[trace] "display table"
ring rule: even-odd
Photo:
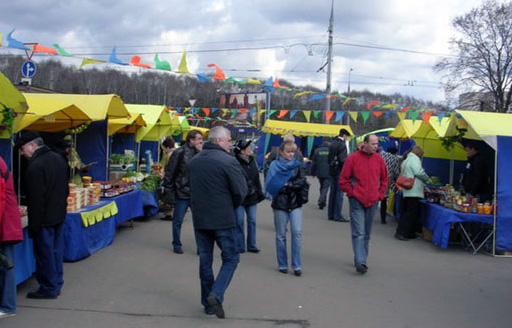
[[[159,207],[157,193],[148,191],[141,190],[144,213],[144,216],[149,217],[156,215],[158,213]]]
[[[28,229],[26,226],[23,230],[23,234],[24,240],[14,245],[14,258],[13,263],[15,267],[15,283],[18,284],[28,279],[35,271],[35,260],[33,252],[33,244],[32,239],[29,238],[28,233]]]
[[[89,256],[95,252],[111,244],[114,240],[116,227],[123,222],[139,217],[143,216],[143,208],[140,190],[134,190],[130,192],[113,198],[102,198],[100,202],[94,205],[84,207],[77,212],[67,213],[64,225],[64,261],[76,261]],[[82,213],[88,213],[88,218],[92,212],[98,215],[105,212],[106,208],[113,215],[103,214],[104,218],[84,227]],[[109,206],[112,202],[116,202],[117,213],[113,212]]]
[[[463,224],[467,222],[477,222],[489,224],[493,224],[493,215],[472,214],[459,212],[437,204],[429,203],[425,201],[420,201],[421,207],[421,221],[426,228],[432,231],[432,243],[442,248],[447,248],[449,240],[452,222],[458,224],[461,228],[464,237],[475,253],[480,249],[484,242],[488,240],[492,236],[492,232],[486,236],[483,242],[478,246],[474,245],[474,238],[468,234]]]

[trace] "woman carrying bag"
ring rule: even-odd
[[[421,159],[424,153],[421,147],[415,145],[402,164],[401,175],[407,178],[414,178],[414,183],[411,189],[402,189],[403,196],[401,209],[402,211],[395,236],[396,239],[403,241],[416,238],[416,220],[420,214],[420,205],[419,201],[424,198],[424,189],[429,179],[429,177],[422,168]]]
[[[301,257],[302,217],[302,206],[307,200],[307,194],[309,185],[306,179],[305,169],[298,160],[294,159],[294,154],[297,148],[296,144],[292,142],[284,142],[279,149],[279,157],[271,163],[265,181],[265,190],[272,198],[272,202],[271,206],[273,210],[276,235],[276,251],[278,267],[279,272],[284,274],[288,273],[288,264],[286,235],[288,222],[290,223],[291,237],[291,266],[293,271],[296,276],[301,276],[302,272]]]

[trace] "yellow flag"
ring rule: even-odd
[[[250,84],[254,84],[261,85],[261,81],[256,79],[248,78],[247,79],[247,83]]]
[[[1,31],[0,33],[0,45],[1,47],[2,36],[3,38]]]
[[[358,112],[354,112],[350,111],[348,112],[350,116],[353,120],[355,122],[357,122],[358,114]]]
[[[104,63],[105,61],[93,59],[88,58],[84,58],[80,66],[75,69],[78,70],[79,70],[84,66],[88,64],[100,63]]]
[[[305,116],[307,122],[310,122],[311,111],[303,111],[303,115]]]
[[[178,73],[183,73],[190,74],[190,73],[187,66],[186,51],[184,51],[182,55],[181,61],[180,61],[178,69]]]

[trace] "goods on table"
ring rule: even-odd
[[[92,205],[98,202],[101,194],[100,183],[93,183],[88,186],[83,188],[77,188],[75,184],[69,184],[69,194],[67,200],[67,212],[75,212],[81,208],[85,206]]]
[[[461,195],[461,193],[457,191],[451,185],[447,185],[441,188],[437,187],[431,189],[425,193],[425,198],[427,202],[436,203],[445,207],[448,208],[465,213],[482,214],[492,214],[496,211],[496,206],[490,202],[483,203],[479,203],[478,199],[467,196]]]

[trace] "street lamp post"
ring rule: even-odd
[[[348,76],[348,83],[347,96],[350,96],[350,87],[351,77],[351,73],[353,70],[353,68],[350,68]]]

